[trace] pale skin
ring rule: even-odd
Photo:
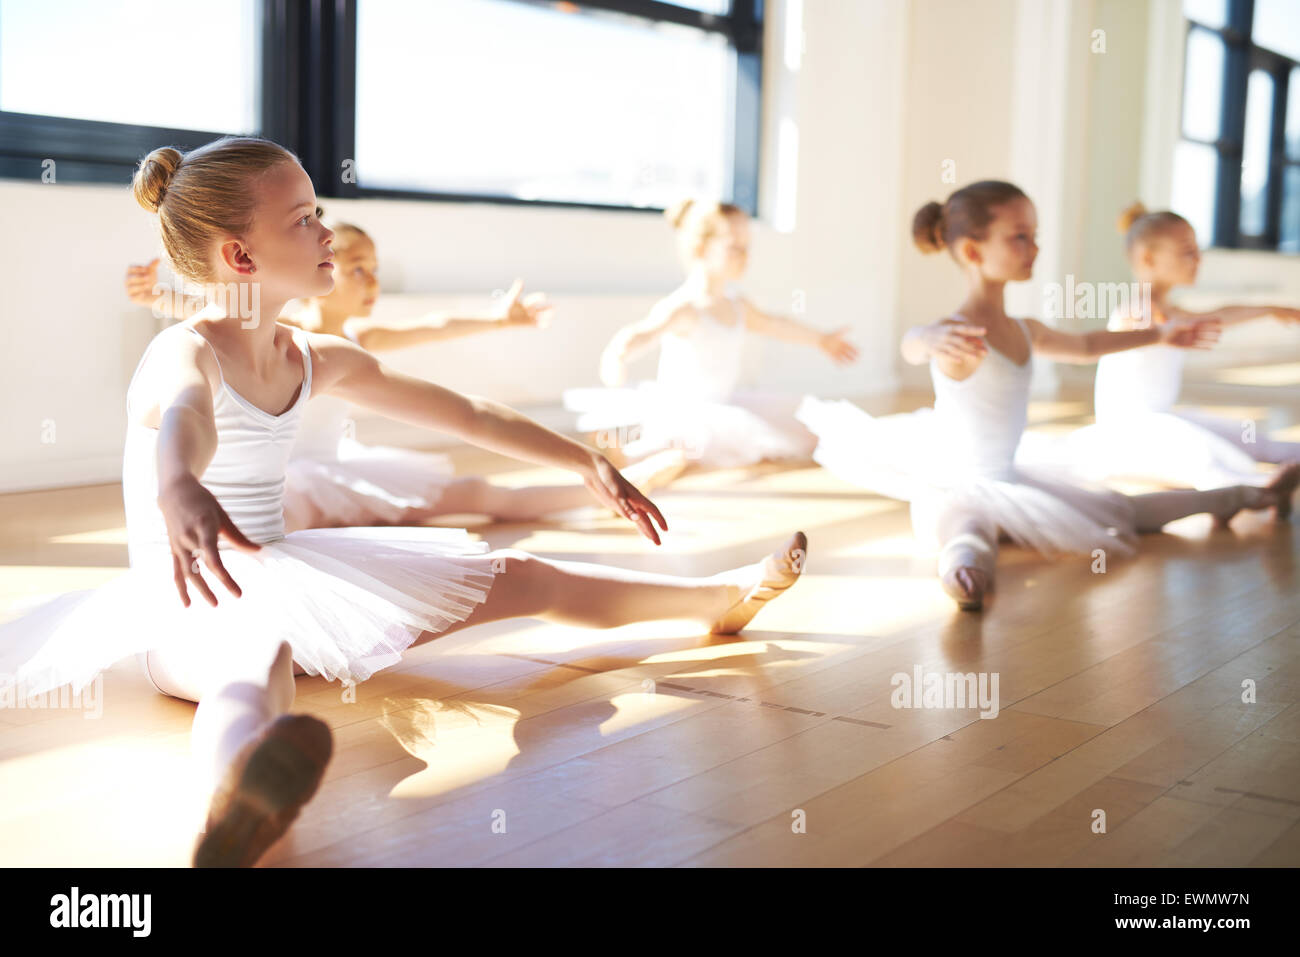
[[[1007,316],[1003,304],[1006,283],[1030,279],[1037,254],[1035,209],[1029,199],[1016,199],[996,208],[982,238],[964,237],[951,250],[968,283],[968,296],[956,312],[962,318],[946,318],[908,331],[900,346],[904,359],[913,365],[935,361],[942,374],[960,382],[976,372],[992,347],[1017,365],[1028,361],[1032,352],[1059,362],[1090,363],[1107,354],[1159,343],[1184,348],[1210,348],[1217,340],[1221,324],[1218,316],[1185,317],[1153,326],[1124,331],[1096,331],[1080,334],[1064,332],[1031,318],[1026,321],[1031,341],[1027,343],[1017,323]],[[944,575],[944,588],[962,605],[979,602],[992,583],[991,568],[960,564]],[[1297,476],[1290,472],[1280,475],[1256,502],[1261,507],[1277,507],[1281,516],[1286,508]],[[956,529],[961,535],[986,536],[988,531],[973,521]],[[1196,507],[1197,500],[1187,495],[1188,515],[1215,507]],[[1226,509],[1215,516],[1224,525],[1231,515]],[[1135,500],[1152,499],[1136,495]]]
[[[520,279],[483,314],[464,317],[438,311],[410,321],[376,320],[370,317],[380,292],[376,246],[370,238],[346,228],[334,237],[335,283],[329,293],[311,298],[309,309],[286,316],[281,320],[319,334],[346,337],[367,351],[394,350],[508,328],[545,328],[555,311],[541,292],[523,296],[523,283]],[[525,521],[590,504],[591,492],[583,485],[563,485],[514,488],[497,485],[475,475],[453,479],[443,488],[432,506],[406,510],[399,522],[416,525],[444,515],[483,514],[494,520]],[[205,303],[202,297],[174,295],[157,284],[158,258],[146,265],[128,267],[126,286],[130,300],[172,317],[190,317]],[[286,510],[286,529],[338,525],[334,516],[323,513],[303,497]],[[636,486],[650,490],[661,473],[663,463],[657,460],[629,469],[629,477]],[[324,391],[318,376],[315,391]]]
[[[726,324],[737,322],[735,312],[724,294],[726,283],[743,278],[748,259],[750,236],[748,218],[742,215],[727,215],[718,229],[709,237],[686,263],[687,273],[684,283],[654,306],[646,317],[616,333],[602,354],[599,377],[606,386],[615,387],[625,384],[627,377],[626,365],[653,347],[665,333],[687,334],[703,314]],[[746,299],[740,298],[741,317],[745,330],[777,340],[817,348],[838,364],[852,363],[858,356],[858,350],[844,338],[850,327],[824,332],[787,317],[766,313]]]
[[[255,181],[257,211],[249,234],[214,239],[210,253],[211,282],[260,285],[260,316],[216,315],[190,324],[220,354],[220,371],[207,345],[190,335],[162,335],[155,343],[136,383],[147,398],[136,411],[140,425],[157,429],[158,505],[166,522],[178,600],[189,608],[192,588],[213,607],[219,603],[198,562],[238,601],[242,590],[223,562],[219,544],[254,554],[264,547],[246,538],[200,479],[218,448],[212,402],[222,378],[246,400],[271,414],[283,414],[297,399],[305,370],[289,326],[271,320],[290,299],[327,294],[333,283],[332,233],[314,217],[316,203],[309,176],[296,163],[284,162]],[[495,573],[488,593],[466,618],[439,632],[421,632],[417,645],[472,625],[521,616],[597,629],[666,618],[698,621],[727,634],[742,629],[765,602],[793,583],[802,569],[807,541],[797,532],[781,551],[750,565],[696,578],[648,573],[581,562],[549,560],[513,548],[464,558],[465,565]],[[308,333],[314,386],[390,417],[452,434],[469,443],[537,464],[574,471],[594,498],[627,518],[655,545],[668,526],[659,510],[600,454],[493,401],[461,394],[389,369],[370,353],[338,336]],[[256,737],[290,709],[294,694],[294,664],[289,643],[278,642],[261,656],[226,659],[218,648],[147,656],[174,694],[199,702],[194,731],[195,747],[223,794],[238,786],[230,775],[250,748],[284,746]]]
[[[1150,285],[1152,316],[1144,316],[1138,311],[1119,319],[1122,328],[1141,328],[1148,325],[1161,325],[1171,321],[1198,319],[1218,319],[1224,326],[1271,317],[1287,323],[1300,323],[1300,309],[1274,305],[1227,305],[1201,312],[1184,309],[1169,303],[1169,296],[1174,287],[1194,285],[1201,260],[1200,250],[1194,230],[1186,223],[1171,223],[1166,227],[1135,242],[1129,252],[1129,261],[1136,279]]]

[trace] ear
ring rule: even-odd
[[[962,239],[958,244],[957,248],[958,254],[963,262],[973,265],[980,265],[982,262],[982,256],[977,243],[972,239],[968,237]]]
[[[247,276],[253,274],[256,268],[245,246],[241,241],[234,239],[228,239],[222,243],[219,249],[219,256],[222,262],[232,271],[241,276]]]

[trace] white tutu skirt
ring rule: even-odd
[[[1076,484],[1067,471],[1016,463],[1004,476],[994,478],[964,474],[951,457],[951,442],[946,441],[934,409],[925,408],[912,412],[875,418],[849,402],[807,399],[798,411],[799,419],[819,437],[814,460],[845,481],[888,497],[910,502],[914,534],[925,547],[937,550],[968,519],[995,528],[1016,544],[1052,558],[1062,554],[1090,554],[1098,548],[1129,556],[1136,551],[1135,510],[1130,500],[1115,491]]]
[[[454,465],[447,455],[382,446],[369,446],[343,436],[334,456],[301,455],[291,458],[287,468],[284,506],[287,530],[322,527],[389,525],[412,521],[435,505],[454,476]]]
[[[665,449],[681,449],[689,461],[712,468],[737,468],[772,460],[809,459],[817,440],[794,416],[804,396],[761,390],[737,390],[720,399],[672,392],[649,380],[631,388],[577,388],[564,390],[565,409],[579,413],[576,429],[582,432],[595,432],[598,448],[619,448],[633,461]]]
[[[173,577],[171,556],[165,545],[133,549],[131,570],[101,587],[61,595],[0,626],[0,689],[8,685],[29,696],[72,684],[75,695],[104,669],[127,657],[152,650],[220,655],[239,655],[240,646],[265,648],[286,639],[292,647],[294,660],[310,674],[354,684],[395,663],[424,630],[436,633],[466,618],[491,590],[494,574],[486,542],[473,540],[464,529],[396,528],[303,529],[266,544],[255,554],[221,546],[221,559],[243,594],[234,597],[201,560],[200,571],[218,601],[215,608],[187,582],[191,604],[183,607]]]
[[[1095,481],[1117,478],[1146,478],[1169,485],[1206,489],[1238,484],[1264,485],[1270,480],[1270,475],[1259,471],[1255,459],[1238,446],[1194,421],[1175,413],[1159,412],[1138,412],[1121,423],[1096,424],[1083,427],[1065,437],[1055,455]]]

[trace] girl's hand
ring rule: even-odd
[[[128,299],[133,303],[145,306],[152,306],[160,293],[156,290],[159,259],[155,257],[149,264],[141,266],[129,266],[126,273],[125,284]]]
[[[602,455],[596,453],[592,473],[585,478],[585,485],[600,502],[636,524],[643,534],[657,545],[662,543],[649,517],[656,519],[663,530],[667,532],[667,524],[658,508],[634,486]]]
[[[834,361],[847,364],[857,360],[859,351],[843,337],[850,327],[842,327],[832,332],[823,334],[818,341],[818,347]]]
[[[987,355],[988,347],[983,337],[987,331],[984,327],[955,321],[942,321],[926,328],[925,342],[932,356],[945,358],[958,362],[981,360]]]
[[[1171,319],[1157,326],[1159,333],[1159,343],[1180,348],[1189,348],[1210,349],[1217,343],[1222,330],[1222,321],[1216,317],[1208,319]]]
[[[554,307],[548,303],[544,293],[533,293],[521,300],[523,281],[517,278],[510,289],[503,298],[502,304],[497,313],[498,320],[507,326],[526,326],[544,329],[549,323],[554,313]]]
[[[240,597],[242,592],[222,563],[218,549],[218,538],[223,534],[242,550],[256,553],[262,547],[247,539],[239,530],[209,490],[192,476],[186,476],[171,483],[159,494],[157,502],[163,514],[172,551],[174,578],[183,606],[188,608],[191,603],[185,580],[191,581],[213,607],[218,602],[198,569],[200,553],[208,567],[235,597]]]

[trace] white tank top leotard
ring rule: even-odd
[[[722,402],[736,391],[742,372],[744,326],[743,315],[737,300],[729,295],[734,315],[733,321],[729,325],[705,313],[700,313],[687,334],[671,332],[662,335],[657,377],[658,387],[678,396]]]
[[[213,459],[199,478],[247,538],[260,544],[284,538],[283,499],[286,467],[299,422],[311,392],[312,365],[304,331],[287,325],[302,356],[303,380],[293,404],[280,415],[272,415],[239,395],[221,377],[221,386],[213,400],[214,421],[220,439]],[[157,446],[159,430],[139,425],[133,413],[138,400],[136,377],[152,347],[152,342],[137,366],[127,397],[128,423],[123,464],[123,492],[130,552],[133,565],[137,555],[156,554],[156,548],[169,548],[165,524],[157,503]],[[216,359],[216,352],[201,333],[188,324],[179,328],[204,341]],[[228,548],[230,543],[222,538],[219,547]]]
[[[949,451],[944,457],[961,476],[1011,480],[1017,447],[1028,422],[1028,406],[1032,368],[1032,339],[1023,319],[1014,319],[1030,347],[1025,363],[1020,366],[990,346],[987,356],[970,376],[962,380],[951,379],[940,370],[937,360],[931,359],[930,368],[935,397],[934,412],[941,435]]]
[[[1149,412],[1169,412],[1179,399],[1186,350],[1166,345],[1152,345],[1102,356],[1097,364],[1094,400],[1096,420],[1100,425],[1125,424],[1134,414]],[[1108,327],[1112,332],[1123,328],[1122,317],[1117,314],[1111,317]]]

